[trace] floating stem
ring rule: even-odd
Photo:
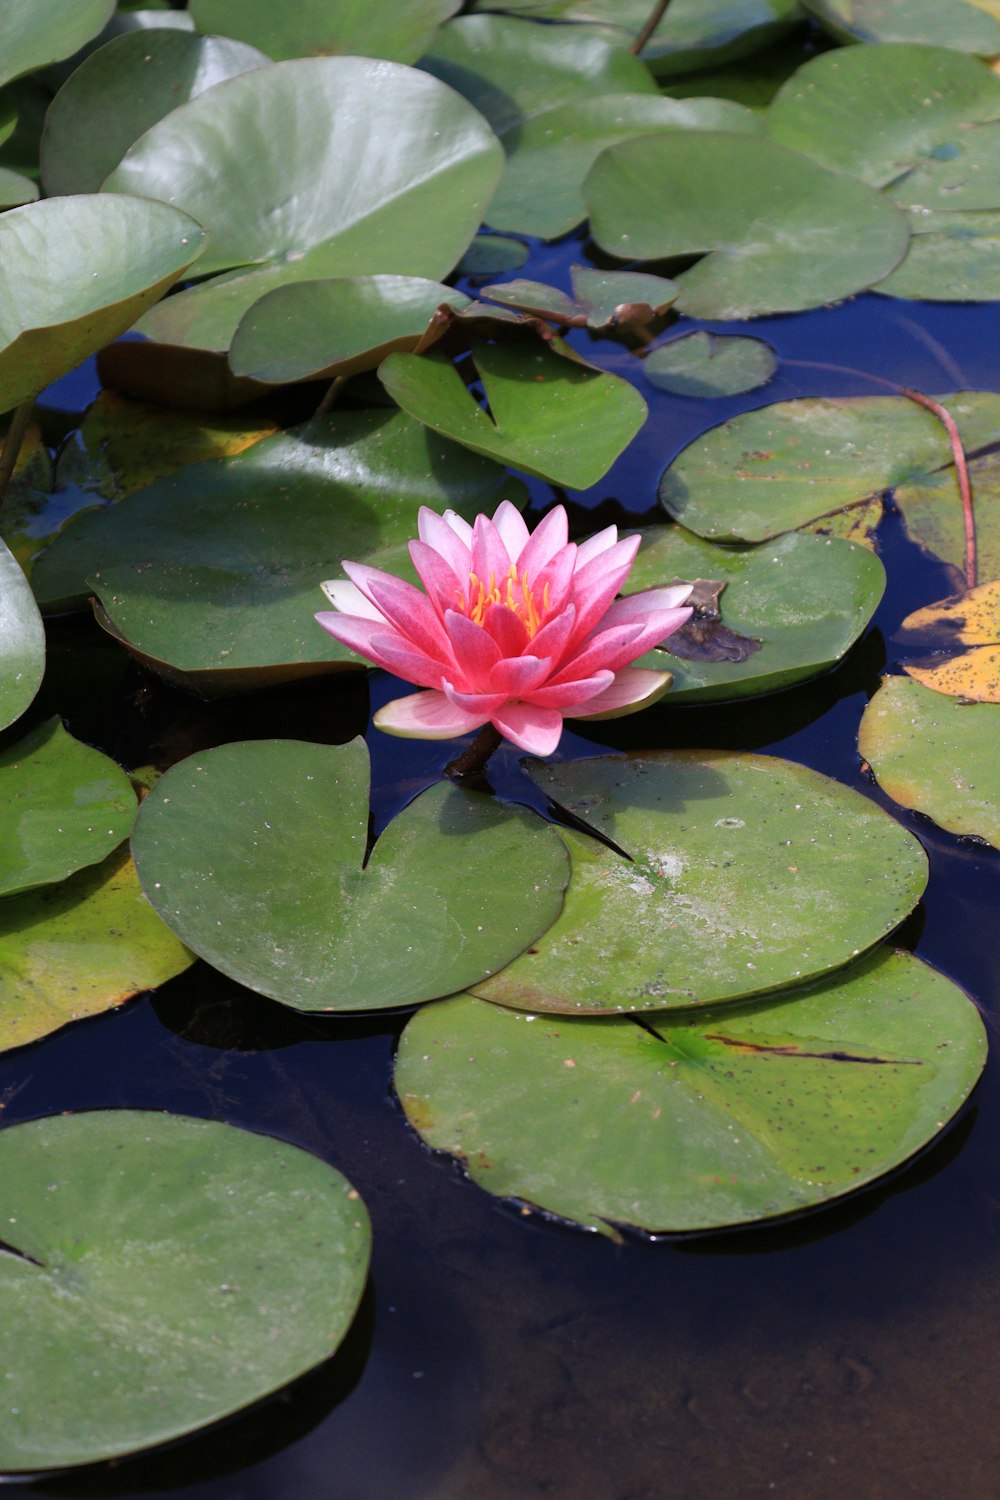
[[[976,587],[978,579],[977,545],[973,499],[966,455],[957,425],[948,410],[932,398],[912,389],[901,387],[903,394],[911,400],[932,412],[941,422],[948,434],[955,465],[963,514],[965,542],[964,568],[967,590]]]

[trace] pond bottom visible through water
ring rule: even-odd
[[[392,1051],[404,1017],[344,1020],[298,1017],[198,965],[150,998],[0,1059],[0,1104],[6,1124],[61,1110],[133,1106],[221,1118],[296,1142],[330,1160],[356,1184],[373,1214],[374,1262],[361,1317],[338,1356],[283,1395],[215,1430],[146,1457],[5,1487],[7,1496],[300,1500],[728,1500],[776,1494],[803,1500],[992,1500],[1000,1490],[1000,1243],[1000,1093],[993,1065],[965,1111],[923,1156],[883,1184],[814,1215],[760,1229],[663,1243],[589,1235],[492,1200],[408,1131],[389,1084]],[[769,700],[703,709],[662,708],[602,729],[607,745],[722,745],[788,755],[867,792],[918,833],[931,855],[931,887],[899,939],[966,987],[989,1017],[998,997],[993,933],[1000,904],[1000,856],[981,843],[955,838],[889,804],[860,770],[855,739],[862,706],[893,659],[892,637],[904,613],[946,592],[940,570],[916,554],[893,516],[879,535],[892,583],[871,631],[835,673]],[[1000,334],[1000,309],[917,307],[872,297],[807,317],[755,323],[784,359],[811,358],[862,366],[928,391],[1000,385],[987,362]],[[747,398],[714,405],[651,395],[652,417],[634,452],[586,500],[616,498],[640,516],[654,504],[657,475],[680,444],[729,412],[796,394],[866,389],[863,382],[783,366],[777,382]],[[380,821],[441,769],[449,746],[398,746],[371,734]],[[314,685],[254,700],[255,732],[309,733],[329,696],[359,712],[358,688]],[[204,744],[243,710],[202,705],[165,691],[152,712],[171,712]],[[494,780],[505,795],[525,795],[515,751],[500,751]],[[566,735],[564,755],[593,753],[583,735]],[[373,703],[396,689],[376,675]]]

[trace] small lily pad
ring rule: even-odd
[[[102,860],[128,836],[135,816],[136,798],[129,778],[113,760],[70,736],[56,718],[31,730],[24,738],[0,752],[0,895],[5,896],[60,880],[80,869]]]
[[[758,1222],[826,1203],[870,1183],[907,1160],[936,1136],[973,1091],[986,1059],[986,1036],[979,1013],[957,986],[910,954],[882,950],[810,989],[740,1007],[636,1019],[526,1016],[459,996],[425,1008],[408,1023],[397,1054],[395,1086],[410,1122],[429,1146],[458,1156],[474,1181],[493,1194],[522,1202],[595,1230],[623,1224],[655,1232],[703,1231]]]
[[[963,703],[906,677],[887,677],[865,710],[859,734],[859,749],[885,792],[899,804],[922,812],[948,831],[962,835],[974,835],[1000,848],[1000,764],[995,750],[1000,730],[1000,705],[992,703]]]
[[[642,364],[643,372],[652,385],[676,395],[708,398],[738,394],[762,386],[772,379],[777,369],[777,359],[771,346],[761,340],[743,336],[719,335],[699,330],[658,345],[649,352]]]
[[[868,548],[850,542],[791,533],[768,545],[750,549],[723,548],[707,543],[678,527],[649,528],[625,587],[626,593],[667,585],[676,579],[713,578],[727,582],[720,603],[722,625],[760,646],[743,659],[713,660],[685,659],[683,644],[672,637],[666,654],[658,651],[643,660],[643,665],[668,664],[674,680],[665,707],[677,702],[717,701],[783,689],[827,670],[846,653],[868,625],[886,586],[884,568]]]
[[[6,728],[20,716],[33,700],[41,684],[45,662],[45,638],[43,624],[31,589],[18,563],[4,543],[0,540],[0,729]]]
[[[153,989],[187,968],[195,959],[156,914],[144,896],[133,865],[125,852],[117,851],[101,863],[54,884],[0,900],[0,1052],[25,1045],[78,1020],[116,1008],[141,991]]]
[[[917,903],[927,878],[927,860],[917,840],[874,804],[854,791],[799,765],[765,756],[704,752],[656,752],[529,767],[534,782],[558,805],[614,842],[624,855],[579,832],[563,830],[573,862],[563,913],[531,949],[490,980],[468,986],[476,995],[519,1009],[587,1013],[674,1009],[740,999],[811,980],[850,961],[890,933]]]
[[[4,1183],[4,1228],[0,1272],[4,1316],[0,1330],[0,1369],[17,1399],[9,1406],[0,1438],[0,1469],[23,1472],[91,1463],[166,1442],[210,1424],[270,1394],[329,1357],[351,1325],[365,1284],[370,1251],[369,1219],[355,1189],[328,1164],[295,1146],[219,1122],[151,1112],[117,1110],[45,1117],[0,1130],[0,1174]]]
[[[535,313],[561,327],[586,326],[594,331],[615,330],[645,323],[668,308],[677,296],[677,285],[669,279],[646,273],[599,270],[574,264],[570,268],[572,296],[546,284],[522,279],[484,287],[483,296],[526,313]]]
[[[369,754],[361,739],[339,747],[275,740],[231,744],[190,759],[169,771],[145,798],[132,845],[143,888],[158,912],[184,943],[232,979],[304,1011],[367,1011],[413,1004],[457,991],[500,968],[541,934],[558,914],[568,874],[566,851],[554,829],[531,813],[497,804],[485,795],[440,782],[415,800],[390,823],[367,856]],[[475,869],[503,873],[500,879],[469,878]]]

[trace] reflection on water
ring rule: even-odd
[[[932,1148],[887,1184],[798,1221],[711,1238],[655,1243],[630,1236],[620,1245],[496,1204],[410,1134],[389,1089],[390,1058],[402,1017],[341,1021],[294,1016],[198,966],[150,999],[0,1059],[0,1101],[6,1124],[57,1110],[130,1105],[219,1117],[295,1141],[325,1156],[354,1181],[371,1209],[375,1234],[372,1278],[360,1321],[338,1357],[285,1394],[219,1429],[155,1455],[4,1489],[7,1496],[190,1500],[733,1500],[775,1494],[807,1500],[995,1499],[1000,1448],[996,1415],[1000,1337],[1000,1185],[997,1065],[991,1064],[971,1106]],[[874,629],[835,673],[763,703],[656,712],[597,729],[616,750],[640,743],[766,748],[814,766],[884,801],[859,769],[855,738],[862,705],[893,658],[892,637],[903,614],[943,593],[940,570],[913,554],[896,519],[884,534],[894,578]],[[842,308],[754,325],[785,355],[861,365],[928,390],[994,385],[1000,309],[912,307],[868,296]],[[929,847],[933,874],[921,912],[907,923],[900,938],[967,988],[990,1017],[1000,996],[991,930],[1000,904],[1000,855],[938,831],[920,816],[893,810]],[[586,499],[629,501],[633,514],[648,511],[663,462],[715,414],[710,406],[646,393],[655,409],[636,453]],[[246,708],[209,708],[160,691],[122,718],[132,743],[145,734],[175,753],[260,728]],[[378,824],[440,772],[449,747],[373,738]],[[358,685],[330,684],[284,695],[280,721],[305,738],[334,738],[359,715]],[[725,403],[727,412],[805,391],[862,390],[862,382],[792,366],[765,392]],[[513,752],[500,753],[490,773],[503,796],[534,798]],[[565,754],[593,753],[583,733],[565,738]],[[374,678],[373,702],[396,690]]]

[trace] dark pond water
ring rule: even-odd
[[[967,1109],[931,1150],[881,1186],[832,1208],[781,1226],[674,1243],[612,1242],[498,1205],[408,1131],[389,1087],[391,1056],[404,1017],[344,1022],[301,1019],[198,966],[153,996],[0,1060],[0,1107],[6,1124],[60,1110],[136,1105],[216,1117],[300,1143],[340,1167],[360,1189],[374,1218],[374,1269],[360,1319],[339,1356],[280,1397],[212,1432],[151,1456],[5,1488],[8,1496],[306,1500],[712,1500],[777,1495],[803,1500],[994,1498],[1000,1490],[997,1391],[1000,1372],[1000,1070],[993,1063]],[[719,404],[670,398],[643,387],[653,413],[640,440],[584,503],[616,502],[631,519],[652,511],[658,474],[681,445],[729,412],[800,394],[872,392],[865,379],[807,363],[839,364],[935,392],[963,387],[1000,389],[1000,308],[917,306],[869,296],[835,309],[753,324],[782,356],[780,376],[766,390]],[[912,550],[895,518],[882,529],[891,588],[872,628],[841,668],[820,681],[758,703],[702,710],[677,708],[616,726],[615,749],[631,742],[767,748],[881,796],[860,774],[855,738],[863,704],[894,657],[893,633],[904,613],[946,592],[941,572]],[[56,637],[54,676],[69,659],[57,643],[86,644],[92,669],[85,695],[71,666],[55,694],[72,728],[127,760],[168,759],[223,739],[282,733],[309,739],[347,739],[365,723],[365,689],[324,685],[212,707],[139,679],[89,628]],[[995,916],[1000,910],[1000,855],[898,811],[928,847],[933,868],[928,895],[900,939],[966,987],[989,1015],[998,1001]],[[381,821],[443,766],[448,747],[400,743],[372,735]],[[500,752],[494,780],[505,795],[524,795],[515,752]],[[532,274],[564,282],[565,246],[538,255]],[[624,373],[629,357],[612,344],[594,346],[604,362]],[[564,754],[592,753],[594,741],[567,735]],[[393,683],[374,677],[373,703],[391,695]]]

